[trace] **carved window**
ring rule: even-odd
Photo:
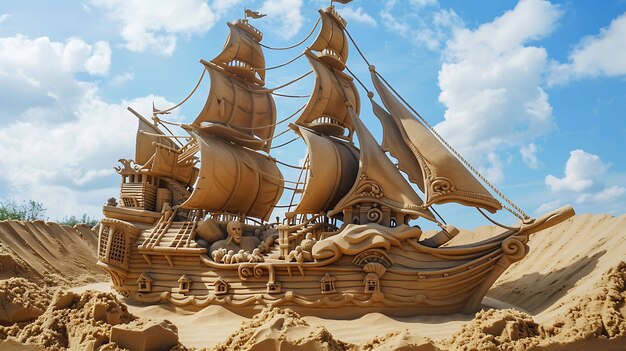
[[[106,251],[109,238],[110,234],[110,229],[108,225],[103,225],[103,229],[102,229],[99,243],[99,247],[98,254],[100,258],[106,259]]]
[[[369,293],[376,292],[380,291],[379,286],[379,276],[374,273],[368,273],[365,279],[364,280],[365,293]]]
[[[273,283],[268,283],[266,284],[267,288],[267,293],[280,293],[281,291],[281,283],[277,282]]]
[[[191,284],[191,280],[186,276],[184,275],[178,280],[179,284],[179,292],[182,293],[188,293],[190,289]]]
[[[151,292],[151,289],[152,279],[148,277],[145,273],[142,273],[138,279],[137,282],[137,288],[138,292]]]
[[[323,278],[322,278],[320,282],[321,286],[321,293],[323,294],[327,294],[336,292],[335,285],[335,278],[330,275],[327,272]]]
[[[138,201],[135,197],[127,196],[122,196],[121,199],[124,206],[125,207],[139,207],[139,205]]]
[[[397,227],[397,220],[395,218],[391,218],[390,221],[390,227]]]
[[[125,259],[126,252],[126,248],[125,237],[121,231],[116,231],[113,235],[109,252],[109,259],[111,263],[123,264]]]
[[[218,279],[214,284],[214,289],[215,295],[223,295],[228,293],[228,283],[224,280],[222,278],[218,278]]]

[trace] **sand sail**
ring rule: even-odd
[[[411,180],[426,194],[426,205],[454,202],[473,207],[481,207],[493,213],[502,208],[500,202],[492,196],[489,192],[445,146],[391,93],[379,78],[373,69],[371,75],[375,87],[389,113],[373,102],[373,111],[380,120],[384,128],[384,148],[399,160],[399,167],[409,175]]]

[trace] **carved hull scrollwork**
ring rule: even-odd
[[[450,194],[454,192],[456,188],[451,180],[445,177],[437,177],[430,182],[430,186],[432,193],[433,198],[438,196],[442,196]]]
[[[502,249],[505,256],[502,258],[507,260],[507,266],[515,262],[519,261],[525,257],[529,251],[529,247],[524,243],[528,240],[527,236],[523,236],[519,237],[513,236],[508,238],[502,242]]]

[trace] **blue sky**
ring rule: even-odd
[[[533,217],[569,202],[580,213],[626,214],[626,32],[626,1],[445,1],[429,0],[373,1],[355,0],[347,5],[336,5],[366,56],[411,104],[504,193]],[[118,196],[119,178],[112,168],[119,158],[132,158],[136,120],[124,108],[131,106],[148,116],[152,102],[164,109],[183,99],[196,83],[203,69],[197,60],[213,58],[220,50],[227,34],[226,21],[239,18],[245,6],[269,14],[253,24],[264,32],[264,44],[283,47],[299,41],[307,35],[317,19],[317,9],[328,5],[328,1],[285,0],[267,1],[212,0],[159,1],[86,0],[82,1],[3,1],[0,5],[0,197],[43,202],[52,220],[68,214],[101,216],[100,207],[109,196]],[[479,215],[456,206],[437,206],[447,221],[467,228],[486,223]],[[178,122],[190,122],[201,109],[209,86],[205,79],[195,96],[168,118]],[[303,58],[292,65],[268,72],[267,86],[277,86],[309,70]],[[272,154],[290,163],[298,163],[306,153],[300,141]],[[280,64],[302,52],[302,47],[284,51],[266,51],[267,66]],[[290,114],[307,101],[277,98],[278,119]],[[366,66],[352,47],[348,64],[370,87]],[[380,128],[364,98],[361,116],[380,141]],[[313,84],[311,76],[283,92],[307,94]],[[503,213],[498,219],[511,223],[515,219]],[[292,180],[298,175],[285,169],[285,177]],[[294,136],[289,133],[275,142],[287,141]]]

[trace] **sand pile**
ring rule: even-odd
[[[312,327],[297,314],[289,309],[268,308],[254,316],[251,320],[243,322],[239,330],[228,337],[226,341],[210,350],[216,351],[245,350],[255,351],[272,350],[293,350],[297,349],[308,350],[327,350],[332,351],[353,350],[356,346],[335,340],[331,334],[323,327]]]
[[[566,312],[558,315],[554,320],[548,323],[537,324],[531,315],[513,310],[488,310],[477,313],[473,321],[465,325],[449,340],[442,342],[442,346],[451,350],[526,350],[530,349],[561,350],[586,350],[592,347],[604,350],[624,350],[626,346],[626,263],[620,262],[617,266],[607,271],[587,294],[574,298]]]
[[[7,324],[32,320],[43,314],[50,302],[52,296],[50,290],[46,288],[42,288],[36,284],[29,281],[23,278],[12,278],[0,281],[0,324]]]
[[[58,289],[51,298],[47,291],[38,289],[35,284],[19,279],[12,279],[13,284],[19,281],[23,284],[22,290],[29,291],[20,298],[13,298],[12,302],[38,310],[45,309],[38,316],[30,320],[12,324],[8,321],[0,318],[0,341],[0,349],[19,344],[28,346],[35,350],[94,350],[107,351],[128,349],[135,350],[150,349],[142,345],[160,343],[160,350],[172,348],[176,350],[185,350],[178,342],[177,328],[168,321],[161,322],[138,318],[128,312],[127,306],[118,300],[113,293],[89,291],[79,294]],[[170,345],[164,349],[162,345]],[[12,291],[18,288],[13,287]]]
[[[34,282],[51,286],[76,286],[99,281],[103,281],[107,279],[105,272],[96,265],[97,234],[85,225],[78,225],[74,227],[64,226],[51,222],[37,221],[30,222],[10,221],[0,221],[0,279],[5,279],[13,277],[22,277]]]

